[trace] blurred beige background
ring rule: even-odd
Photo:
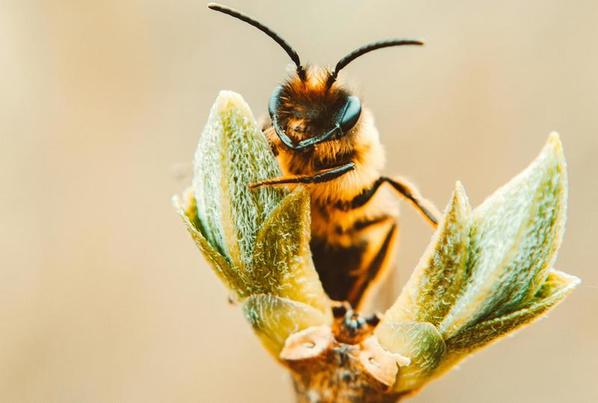
[[[284,373],[259,346],[237,308],[227,305],[225,290],[208,269],[170,205],[170,196],[187,186],[194,147],[219,88],[242,92],[258,116],[263,113],[272,90],[282,77],[289,59],[272,41],[250,27],[207,10],[203,1],[73,0],[58,1],[6,0],[0,2],[0,343],[0,402],[291,402],[290,385]],[[584,279],[582,286],[545,320],[473,357],[458,370],[426,388],[413,402],[598,402],[598,269],[596,261],[598,214],[598,2],[592,0],[471,1],[309,0],[294,2],[229,0],[229,4],[258,17],[278,31],[296,47],[304,60],[332,66],[345,53],[369,41],[393,36],[426,38],[426,48],[383,50],[359,59],[344,70],[374,112],[389,156],[387,172],[407,175],[439,206],[445,205],[456,179],[463,181],[474,205],[524,167],[537,154],[551,130],[560,131],[569,163],[570,199],[568,228],[557,266]],[[399,271],[403,282],[427,243],[431,229],[406,205],[403,211]]]

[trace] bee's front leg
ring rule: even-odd
[[[248,186],[251,188],[256,188],[264,186],[275,186],[291,184],[314,184],[326,182],[333,180],[355,169],[355,163],[351,162],[342,165],[327,169],[322,170],[312,175],[296,175],[284,176],[253,183]]]

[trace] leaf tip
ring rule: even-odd
[[[558,274],[567,285],[566,286],[567,291],[570,292],[572,291],[579,286],[582,282],[581,278],[577,277],[577,276],[566,273],[559,271],[558,270]]]
[[[559,135],[556,131],[552,131],[549,135],[543,150],[542,149],[542,153],[548,153],[553,154],[554,158],[558,160],[560,164],[565,164],[565,158],[562,143]]]
[[[215,122],[225,120],[230,120],[229,114],[231,114],[242,119],[246,119],[255,124],[255,119],[250,107],[243,97],[243,96],[236,92],[228,90],[220,90],[211,109],[209,121]],[[225,136],[231,136],[234,132],[225,130],[222,134]]]
[[[549,133],[549,136],[547,141],[548,143],[553,144],[559,147],[562,147],[562,145],[560,140],[560,136],[558,132],[554,131],[553,131]]]
[[[469,210],[471,209],[469,202],[469,199],[466,192],[462,182],[458,180],[455,184],[455,188],[453,192],[451,203],[449,203],[449,209],[452,204],[457,204]]]
[[[218,94],[215,101],[214,106],[219,110],[225,109],[233,105],[237,106],[241,105],[242,106],[246,106],[248,107],[246,102],[240,94],[233,91],[227,90],[221,90]]]

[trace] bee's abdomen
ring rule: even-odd
[[[332,299],[342,301],[348,301],[353,307],[357,308],[369,286],[382,276],[392,262],[395,248],[394,242],[397,231],[397,223],[388,217],[370,225],[377,227],[368,229],[370,226],[362,227],[363,231],[368,232],[367,236],[354,236],[355,242],[347,245],[333,244],[328,238],[314,237],[311,242],[311,249],[315,266],[325,290]]]
[[[349,302],[357,309],[364,295],[371,285],[384,276],[393,261],[397,250],[396,237],[398,225],[398,202],[389,189],[382,188],[374,195],[370,195],[367,201],[340,206],[335,203],[327,203],[312,198],[312,237],[311,248],[315,267],[326,291],[332,299]],[[363,188],[369,189],[371,185]]]
[[[351,272],[361,267],[367,247],[367,243],[363,242],[347,246],[336,245],[328,243],[326,239],[320,238],[313,238],[310,245],[315,266],[325,290],[331,299],[341,301],[347,301],[355,280],[354,276],[350,275]]]

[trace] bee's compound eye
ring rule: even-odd
[[[346,103],[343,108],[341,114],[339,121],[341,128],[344,134],[353,128],[357,122],[361,113],[361,103],[358,97],[354,96],[349,96]]]
[[[281,94],[283,90],[282,86],[277,86],[273,92],[270,98],[268,108],[271,119],[272,117],[273,119],[280,106],[280,100]]]

